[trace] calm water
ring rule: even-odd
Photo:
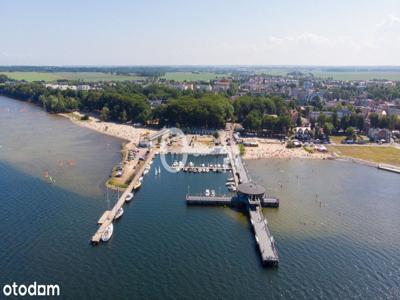
[[[60,283],[63,298],[68,299],[222,299],[271,299],[275,298],[310,299],[314,298],[335,299],[342,298],[383,299],[400,297],[400,176],[353,164],[328,161],[251,161],[246,164],[253,178],[264,185],[270,193],[281,198],[281,208],[264,210],[276,240],[281,259],[278,270],[262,269],[255,243],[246,216],[228,208],[187,207],[183,199],[190,185],[190,192],[199,192],[209,187],[225,192],[224,182],[227,174],[169,174],[163,171],[159,178],[155,178],[153,168],[145,178],[143,186],[132,202],[126,206],[124,215],[114,228],[114,234],[110,242],[96,247],[91,247],[88,242],[96,227],[95,223],[106,206],[102,185],[114,163],[119,160],[120,141],[73,125],[68,120],[43,113],[34,106],[0,97],[0,222],[3,234],[0,246],[0,285],[13,282],[22,283]],[[42,173],[46,170],[55,177],[56,185],[45,183]],[[157,159],[152,167],[160,165]],[[204,157],[194,159],[206,161]]]

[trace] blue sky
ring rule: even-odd
[[[0,65],[191,65],[239,65],[243,64],[268,65],[400,65],[400,0],[338,0],[334,1],[316,0],[249,0],[245,1],[223,0],[182,1],[178,0],[126,1],[119,0],[107,1],[41,1],[1,0],[0,5]]]

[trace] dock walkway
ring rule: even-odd
[[[267,207],[279,207],[279,200],[272,198],[264,198],[262,202],[252,203],[250,200],[248,210],[251,223],[254,230],[256,240],[260,251],[263,264],[267,266],[277,266],[279,261],[278,254],[274,244],[274,240],[269,231],[267,219],[262,212],[262,206]],[[251,182],[248,174],[238,150],[235,143],[228,147],[229,152],[229,156],[231,163],[236,185]]]
[[[255,209],[249,208],[249,214],[251,223],[255,233],[255,237],[261,256],[263,265],[269,265],[274,266],[278,264],[279,260],[278,254],[274,244],[274,240],[269,231],[268,226],[267,220],[262,213],[261,209],[258,205]]]
[[[186,198],[186,203],[190,205],[231,205],[231,203],[232,197],[226,196],[205,196],[187,195]]]
[[[144,172],[145,168],[153,158],[155,154],[154,150],[150,150],[146,157],[145,162],[144,160],[131,182],[116,203],[113,208],[109,211],[104,212],[102,216],[98,222],[100,225],[95,234],[92,236],[91,241],[92,244],[97,244],[101,241],[101,237],[106,228],[111,224],[114,219],[116,214],[121,207],[125,204],[125,200],[127,196],[133,189],[139,185],[140,179]]]

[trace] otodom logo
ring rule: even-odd
[[[165,139],[162,139],[160,145],[160,158],[162,165],[166,171],[170,172],[171,173],[175,173],[179,172],[181,166],[184,166],[186,163],[188,158],[188,154],[185,152],[182,153],[182,160],[178,166],[173,166],[171,167],[167,161],[166,156],[168,152],[167,148],[166,141]],[[180,129],[176,128],[169,128],[169,131],[170,135],[175,137],[175,139],[180,140],[182,144],[182,149],[187,149],[188,145],[187,140],[185,135]]]
[[[50,284],[48,285],[38,284],[35,282],[27,286],[23,284],[18,285],[15,281],[11,285],[9,284],[4,285],[2,291],[5,297],[13,296],[17,296],[15,297],[22,296],[60,296],[60,289],[59,285],[55,284],[55,285]]]

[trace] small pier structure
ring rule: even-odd
[[[112,209],[104,212],[98,221],[99,226],[97,230],[90,240],[93,245],[97,245],[101,241],[101,237],[103,233],[106,229],[113,221],[119,209],[125,204],[125,200],[127,196],[131,191],[140,186],[140,176],[141,178],[146,167],[153,158],[155,154],[154,150],[149,150],[145,159],[141,164],[131,182],[122,194]]]

